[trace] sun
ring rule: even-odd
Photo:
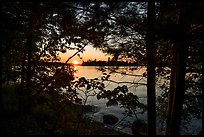
[[[79,64],[80,63],[76,60],[74,60],[71,62],[75,65]]]

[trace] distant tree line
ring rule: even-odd
[[[85,62],[85,61],[80,65],[85,66],[136,66],[140,65],[141,67],[141,64],[129,62],[127,61],[89,61]]]

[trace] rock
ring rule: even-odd
[[[147,125],[144,121],[140,120],[135,120],[132,124],[131,129],[133,134],[136,135],[147,135]]]
[[[109,115],[104,115],[103,118],[103,123],[111,125],[113,125],[118,122],[119,119],[115,116],[111,114],[107,114]]]
[[[91,112],[96,113],[97,111],[97,107],[90,105],[85,105],[81,107],[86,111],[84,112]]]

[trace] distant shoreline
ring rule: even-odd
[[[119,61],[92,61],[88,62],[84,62],[80,65],[83,66],[141,66],[141,64],[129,62]]]
[[[146,65],[135,63],[126,62],[118,61],[98,61],[94,62],[96,61],[92,61],[90,62],[84,62],[81,64],[66,63],[68,64],[66,65],[74,66],[144,66]],[[56,66],[65,65],[63,62],[39,62],[35,65],[39,64],[37,65],[43,65],[48,66],[52,65],[50,66]]]

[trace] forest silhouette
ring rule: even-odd
[[[1,102],[1,135],[89,135],[126,134],[121,132],[104,128],[104,123],[91,122],[92,119],[84,117],[85,113],[90,112],[93,106],[87,105],[88,92],[92,92],[98,100],[103,99],[107,99],[106,106],[119,105],[127,109],[124,119],[129,116],[135,116],[135,121],[126,126],[132,127],[132,134],[137,134],[156,135],[156,122],[158,118],[164,123],[162,129],[164,135],[180,135],[183,128],[190,123],[193,118],[202,119],[202,46],[203,22],[202,1],[191,2],[173,1],[160,1],[156,2],[151,0],[147,2],[2,2],[1,6],[2,14],[1,18],[2,26],[2,92],[0,92]],[[132,74],[136,77],[141,77],[147,79],[146,85],[147,89],[147,105],[140,102],[137,95],[130,92],[127,86],[118,84],[113,90],[106,89],[105,82],[115,82],[110,79],[111,74],[104,73],[108,70],[103,66],[142,66],[146,67],[146,71],[142,75]],[[98,78],[90,79],[83,77],[77,79],[74,75],[75,71],[72,65],[68,63],[73,57],[77,56],[82,59],[81,55],[89,45],[111,56],[107,61],[87,61],[82,63],[82,66],[102,66],[100,71],[104,72],[100,79]],[[141,123],[136,114],[137,109],[140,109],[147,113],[147,124]],[[59,53],[65,53],[72,50],[76,51],[74,54],[69,56],[65,62],[60,62],[60,58]],[[156,98],[156,87],[162,88],[162,94]],[[78,90],[84,91],[85,95],[84,99],[80,98]],[[141,125],[144,129],[140,132],[136,126]],[[202,134],[202,130],[193,134]],[[136,85],[142,84],[138,81]]]

